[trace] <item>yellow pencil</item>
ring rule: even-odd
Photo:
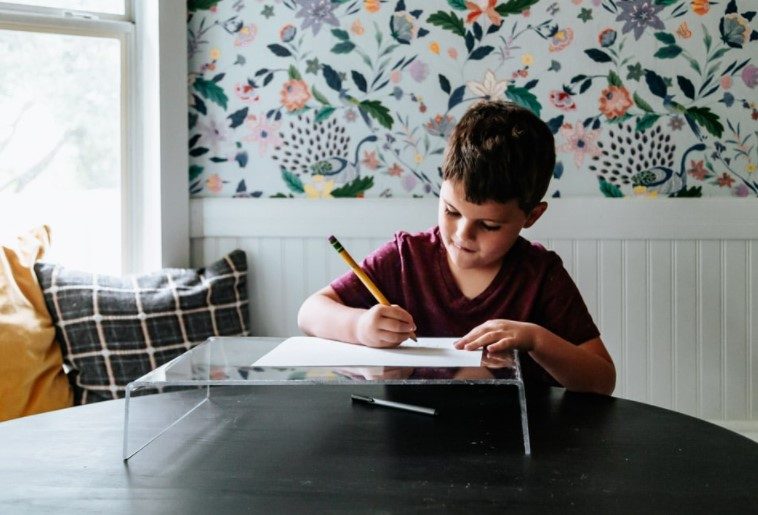
[[[388,300],[369,277],[355,261],[352,257],[336,238],[334,235],[329,237],[329,241],[335,249],[352,270],[380,304],[385,305],[391,305]],[[415,333],[411,332],[411,339],[416,342],[417,340]]]

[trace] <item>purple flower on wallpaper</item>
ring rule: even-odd
[[[340,25],[333,12],[334,8],[339,4],[334,4],[329,0],[298,0],[298,4],[302,7],[296,14],[296,17],[304,17],[301,29],[311,28],[314,36],[317,35],[323,23],[327,23],[336,27]]]
[[[420,59],[416,59],[409,65],[408,69],[410,76],[417,82],[421,82],[425,80],[429,73],[429,66],[425,63],[419,60]]]
[[[577,168],[581,168],[586,156],[593,157],[600,156],[602,152],[597,143],[601,132],[600,130],[586,130],[581,122],[574,125],[570,124],[564,124],[560,129],[560,133],[565,140],[564,144],[557,147],[560,152],[574,153],[574,163]]]
[[[677,116],[673,116],[669,121],[668,125],[673,130],[671,131],[676,131],[681,130],[684,125],[684,121],[681,117]]]
[[[738,197],[746,197],[750,194],[749,190],[745,184],[739,184],[739,185],[732,188],[732,195]]]
[[[758,67],[750,64],[744,68],[741,73],[741,77],[746,86],[752,89],[758,84]]]
[[[205,144],[210,146],[215,154],[218,154],[223,142],[228,141],[228,131],[224,121],[218,121],[214,116],[209,116],[205,119],[198,120],[197,128],[201,136],[201,140]]]
[[[406,174],[402,177],[401,182],[406,192],[410,192],[415,188],[418,183],[417,179],[414,175],[410,174]]]
[[[664,30],[665,26],[658,16],[658,14],[664,7],[664,5],[657,5],[651,0],[626,0],[618,2],[622,12],[615,20],[626,22],[622,28],[622,33],[634,32],[635,40],[639,40],[646,28],[651,27],[658,30]]]
[[[264,156],[268,151],[268,146],[277,147],[283,143],[279,133],[281,122],[272,121],[263,115],[258,116],[250,115],[246,118],[245,122],[250,132],[244,139],[247,141],[257,143],[260,156]]]
[[[452,116],[438,114],[423,125],[429,135],[441,137],[447,139],[454,127],[456,122]]]
[[[349,108],[345,113],[344,117],[346,121],[351,122],[355,122],[357,118],[357,114],[355,110],[351,108]]]

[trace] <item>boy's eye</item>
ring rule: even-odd
[[[446,207],[445,210],[445,214],[452,216],[458,216],[459,214],[457,211],[453,211]]]
[[[484,229],[488,231],[495,231],[499,230],[501,226],[497,225],[492,225],[485,223],[483,223],[481,224]]]

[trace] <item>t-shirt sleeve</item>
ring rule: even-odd
[[[539,295],[536,317],[540,325],[573,344],[577,345],[598,337],[600,333],[592,318],[576,285],[562,264],[561,259],[557,259],[548,271]]]
[[[365,258],[359,265],[391,303],[398,303],[397,294],[400,288],[396,285],[400,262],[397,237],[379,247]],[[378,303],[375,298],[352,270],[348,268],[346,272],[331,282],[330,285],[346,306],[367,309]]]

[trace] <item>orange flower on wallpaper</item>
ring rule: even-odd
[[[380,9],[380,1],[378,0],[364,0],[364,9],[370,13],[375,13],[379,11]]]
[[[502,22],[502,17],[495,9],[498,0],[486,0],[486,7],[482,7],[483,0],[478,0],[478,2],[468,1],[465,4],[469,12],[466,19],[467,23],[472,23],[483,14],[485,14],[493,25],[500,25]]]
[[[721,176],[717,178],[717,182],[720,187],[731,187],[735,180],[725,172]]]
[[[602,91],[599,101],[599,109],[608,119],[612,119],[624,115],[632,104],[632,100],[627,90],[622,86],[610,86]]]
[[[699,15],[704,15],[708,12],[710,7],[708,0],[692,0],[691,5],[693,12]]]
[[[289,111],[294,111],[303,108],[311,97],[307,84],[303,80],[295,79],[291,79],[284,83],[280,94],[282,105]]]
[[[704,160],[697,161],[693,160],[690,163],[690,168],[688,169],[688,173],[698,180],[703,180],[708,176],[708,171],[705,167]]]
[[[223,186],[223,182],[219,175],[214,173],[205,180],[207,189],[213,193],[218,193],[222,190]]]
[[[549,43],[548,50],[551,52],[557,52],[562,50],[569,46],[573,40],[574,34],[572,28],[566,28],[556,32],[551,39]]]
[[[395,163],[387,169],[388,172],[390,176],[401,176],[403,172],[403,168],[397,163]]]
[[[688,26],[686,22],[682,22],[677,29],[677,33],[681,38],[685,39],[689,39],[692,35],[692,33]]]
[[[359,36],[364,34],[365,33],[365,29],[360,20],[356,19],[351,26],[351,30],[354,34]]]
[[[360,163],[367,168],[372,170],[376,170],[379,166],[379,162],[376,151],[364,151],[363,158]]]

